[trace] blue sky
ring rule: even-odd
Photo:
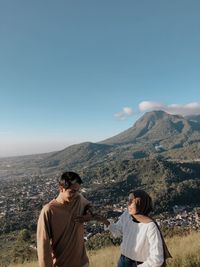
[[[200,114],[200,15],[200,0],[171,0],[167,1],[153,0],[129,0],[125,1],[111,0],[78,0],[68,1],[36,0],[32,1],[22,0],[0,0],[0,153],[1,157],[6,156],[39,153],[62,149],[71,144],[87,141],[96,142],[112,136],[132,126],[137,119],[145,112],[152,109],[163,109],[170,113],[185,114]]]

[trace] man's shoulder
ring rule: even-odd
[[[44,205],[42,209],[44,212],[48,212],[49,211],[54,207],[56,206],[56,200],[54,199]]]
[[[89,200],[88,200],[80,193],[79,192],[78,196],[80,207],[80,213],[83,214],[87,211],[85,210],[91,208],[91,204]]]
[[[77,198],[80,200],[78,201],[82,201],[80,202],[85,204],[86,202],[87,204],[91,202],[85,198],[82,193],[78,193],[77,196]]]

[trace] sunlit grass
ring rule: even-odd
[[[8,266],[11,267],[38,267],[38,263],[36,262],[27,262],[22,264],[18,264],[12,265],[14,264]]]
[[[176,236],[168,240],[167,239],[168,247],[169,247],[173,257],[173,259],[169,260],[167,266],[172,267],[199,267],[200,265],[200,232],[194,232],[189,235],[182,237]]]
[[[117,266],[117,261],[119,257],[120,253],[120,251],[119,247],[112,246],[112,247],[105,248],[95,251],[97,252],[92,252],[88,253],[88,254],[90,261],[90,266],[93,267],[103,267],[101,266],[108,267],[112,267]]]
[[[187,236],[180,237],[176,236],[167,240],[168,246],[173,258],[168,260],[167,267],[200,267],[200,232],[194,232]],[[112,246],[112,247],[103,248],[99,250],[95,251],[89,251],[88,254],[90,261],[90,267],[116,267],[118,258],[120,254],[120,250],[119,247]],[[30,262],[32,263],[27,263],[15,265],[10,265],[10,267],[38,267],[37,262]]]

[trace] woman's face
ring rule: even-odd
[[[128,201],[128,211],[130,215],[135,215],[137,213],[136,204],[136,200],[133,194],[131,194],[133,193],[129,194]]]

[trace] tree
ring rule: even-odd
[[[25,241],[26,242],[30,240],[31,239],[31,235],[29,231],[30,230],[24,229],[20,231],[17,238],[19,242],[20,241]]]

